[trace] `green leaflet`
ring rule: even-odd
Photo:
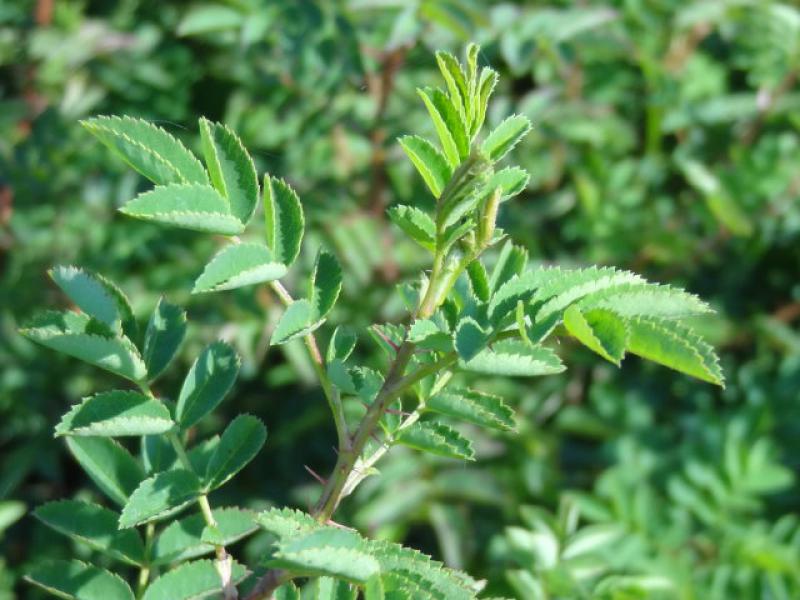
[[[552,374],[561,372],[566,368],[555,353],[548,348],[540,346],[530,346],[518,340],[505,340],[493,344],[472,359],[461,363],[461,367],[469,371],[494,375],[521,376],[534,376]]]
[[[201,485],[199,480],[193,472],[182,469],[175,469],[159,473],[141,482],[139,486],[132,492],[120,515],[119,528],[128,528],[141,524],[166,518],[183,509],[201,494]]]
[[[143,595],[141,600],[193,600],[216,596],[223,591],[221,578],[214,561],[210,560],[200,560],[183,564],[172,570],[165,573],[151,583]],[[231,571],[231,580],[235,585],[247,576],[247,568],[233,561]]]
[[[212,553],[215,547],[205,541],[208,537],[208,527],[202,515],[198,513],[170,523],[154,540],[152,552],[152,563],[157,566],[185,560]],[[223,545],[230,545],[255,531],[258,527],[254,520],[256,513],[236,508],[220,508],[212,511],[218,534]]]
[[[490,332],[483,329],[472,317],[467,317],[462,319],[454,333],[454,339],[455,347],[461,360],[468,361],[477,355],[484,348],[490,337]]]
[[[337,326],[332,335],[329,342],[326,353],[326,364],[335,360],[346,361],[354,349],[357,341],[356,334],[349,328],[345,326]]]
[[[230,207],[230,213],[245,225],[251,220],[257,204],[259,195],[257,174],[252,159],[245,149],[240,139],[226,126],[201,118],[199,122],[203,152],[212,184],[222,196],[227,199]]]
[[[436,230],[435,223],[428,214],[417,208],[404,205],[397,205],[388,209],[387,213],[391,221],[396,225],[413,240],[426,249],[433,252],[436,246]]]
[[[584,313],[576,305],[572,305],[564,312],[563,321],[567,331],[587,347],[609,361],[619,366],[620,362],[624,356],[628,338],[628,330],[625,323],[618,315],[611,311],[602,309],[593,309]]]
[[[299,299],[290,304],[281,317],[272,335],[270,342],[273,345],[279,345],[305,335],[309,333],[321,325],[321,321],[313,322],[314,311],[311,303],[305,299]]]
[[[152,221],[181,228],[204,232],[226,235],[238,235],[244,231],[244,223],[231,213],[227,200],[213,188],[207,185],[189,184],[171,184],[164,186],[160,186],[139,195],[120,208],[120,212],[132,217],[148,221]]]
[[[489,283],[491,290],[495,292],[505,283],[515,275],[520,275],[524,270],[527,264],[528,258],[528,250],[522,247],[517,246],[508,241],[502,248],[494,267]]]
[[[482,194],[483,197],[487,197],[497,188],[501,188],[501,201],[505,201],[512,197],[517,195],[523,191],[527,185],[530,177],[528,173],[519,167],[514,166],[502,169],[491,175],[484,187]]]
[[[507,118],[496,127],[487,137],[484,141],[481,147],[482,152],[493,161],[498,161],[504,157],[528,132],[531,128],[531,124],[527,117],[520,115],[514,115]]]
[[[376,574],[368,579],[364,587],[364,600],[385,600],[385,593],[383,584],[380,576]]]
[[[427,109],[435,127],[446,158],[451,167],[455,168],[469,153],[469,144],[464,124],[456,109],[448,98],[441,90],[428,88],[417,90]]]
[[[137,392],[116,390],[97,394],[85,399],[65,414],[55,430],[56,435],[89,436],[135,436],[166,433],[174,426],[169,410],[160,401]]]
[[[442,51],[436,51],[436,58],[440,71],[446,83],[451,101],[458,111],[460,116],[465,120],[471,100],[469,86],[464,73],[459,62],[452,54]]]
[[[356,532],[335,528],[320,528],[304,535],[291,538],[281,544],[270,562],[273,566],[290,569],[308,575],[329,575],[356,583],[363,583],[380,570],[379,562],[362,549],[362,539]]]
[[[72,500],[60,500],[45,504],[37,508],[33,513],[36,518],[56,531],[81,542],[92,548],[131,565],[144,565],[146,561],[144,544],[138,532],[132,529],[118,530],[118,514],[99,505]]]
[[[137,349],[126,336],[116,335],[103,323],[78,313],[49,311],[39,315],[25,328],[20,331],[26,337],[56,351],[62,352],[133,381],[143,381],[147,374],[145,365]]]
[[[471,442],[457,431],[446,425],[434,422],[418,422],[404,430],[396,441],[400,444],[433,454],[450,458],[469,460],[474,460],[474,452]]]
[[[26,580],[52,594],[62,598],[78,600],[134,600],[134,595],[127,583],[118,576],[100,568],[75,560],[66,561],[62,560],[55,560],[38,565],[25,576]]]
[[[414,321],[409,330],[408,336],[408,340],[420,348],[428,350],[432,350],[444,352],[450,352],[453,348],[453,342],[451,334],[447,331],[443,329],[435,322],[429,319],[419,319]]]
[[[108,497],[119,504],[124,505],[130,495],[144,478],[145,474],[140,464],[133,458],[129,452],[116,442],[108,438],[88,437],[67,437],[66,442],[71,453],[87,474]]]
[[[258,418],[250,415],[243,414],[236,417],[227,427],[223,433],[217,446],[209,461],[205,472],[204,483],[206,490],[212,490],[218,488],[230,479],[250,462],[258,453],[266,440],[267,434],[266,428]]]
[[[426,402],[426,409],[435,412],[469,422],[481,426],[498,430],[513,430],[515,427],[513,410],[506,405],[500,397],[468,389],[448,389],[429,398]]]
[[[297,195],[293,189],[281,179],[271,178],[265,174],[263,186],[264,190],[265,230],[267,246],[272,250],[276,260],[288,266],[295,261],[299,253],[305,224],[302,206]]]
[[[334,255],[323,250],[319,250],[309,282],[309,299],[312,310],[310,322],[317,322],[326,317],[334,305],[340,293],[342,286],[342,270]]]
[[[123,322],[133,321],[133,314],[129,302],[122,292],[111,282],[99,275],[73,266],[59,266],[52,269],[48,272],[51,278],[82,312],[95,319],[104,323],[113,329],[118,330]]]
[[[528,271],[520,275],[514,275],[498,288],[492,296],[488,306],[488,317],[493,326],[498,327],[507,315],[516,308],[518,302],[527,303],[533,296],[539,284],[537,273]]]
[[[143,357],[148,373],[148,380],[152,381],[162,373],[173,359],[185,336],[187,326],[186,313],[181,307],[167,303],[162,296],[156,306],[147,326],[144,343]]]
[[[438,198],[452,175],[452,170],[445,157],[430,141],[418,136],[404,136],[397,140],[427,185],[434,197]]]
[[[134,169],[158,185],[174,183],[185,183],[208,184],[208,178],[201,164],[193,154],[180,142],[161,128],[143,120],[126,117],[108,117],[102,116],[82,121],[82,125],[108,147],[117,153]]]
[[[577,304],[582,310],[593,308],[606,308],[623,317],[645,316],[667,318],[680,318],[704,314],[711,312],[711,308],[703,301],[696,296],[679,289],[668,286],[649,283],[641,284],[634,283],[619,285],[592,293],[579,300]]]
[[[489,100],[498,80],[498,73],[489,67],[482,68],[478,84],[478,92],[477,105],[470,131],[471,136],[475,136],[483,125]]]
[[[215,342],[204,349],[192,366],[185,379],[179,395],[176,410],[176,420],[184,430],[193,425],[216,408],[231,388],[238,374],[239,366],[239,358],[230,346],[221,342]]]
[[[642,357],[708,382],[724,387],[724,378],[713,348],[688,328],[671,321],[666,321],[654,318],[639,317],[628,320],[629,337],[628,344],[629,351]]]
[[[274,595],[274,600],[301,600],[300,594],[293,582],[289,582],[276,589]]]
[[[235,243],[225,247],[212,258],[196,281],[192,293],[213,292],[233,289],[258,283],[273,281],[283,277],[287,271],[287,266],[277,261],[272,252],[267,246],[255,243]]]

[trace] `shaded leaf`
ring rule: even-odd
[[[62,560],[54,560],[37,565],[24,577],[27,581],[61,598],[80,600],[134,600],[134,595],[127,583],[118,576],[100,568],[75,560],[66,561]]]
[[[536,376],[562,372],[565,368],[556,354],[550,349],[540,346],[530,346],[521,341],[513,340],[505,340],[494,344],[470,360],[462,363],[463,368],[470,371],[494,375],[521,376]]]
[[[199,560],[183,564],[172,570],[165,573],[151,583],[143,595],[141,600],[194,600],[216,596],[222,592],[222,582],[214,560]],[[235,585],[247,576],[247,568],[233,561],[231,571],[231,580]]]
[[[176,418],[182,428],[186,429],[197,422],[216,408],[231,388],[237,376],[239,368],[239,358],[230,346],[221,342],[215,342],[205,348],[193,364],[183,383],[177,403]]]
[[[341,291],[342,285],[342,270],[335,256],[321,249],[317,256],[309,283],[309,299],[312,309],[311,322],[317,322],[324,318],[333,307]]]
[[[215,450],[209,461],[204,479],[205,487],[209,490],[216,489],[230,479],[250,462],[259,452],[266,440],[267,434],[266,428],[258,418],[250,415],[238,415],[225,429]]]
[[[137,530],[118,530],[118,514],[102,506],[73,500],[59,500],[42,505],[33,512],[34,516],[48,526],[62,534],[77,540],[92,548],[132,565],[144,565],[146,561],[144,544]]]
[[[50,270],[49,275],[53,280],[81,311],[113,328],[118,329],[121,324],[133,320],[133,314],[128,300],[118,287],[100,275],[72,266],[59,266]]]
[[[624,356],[628,335],[627,328],[624,321],[617,315],[610,311],[602,309],[594,309],[583,313],[576,305],[572,305],[564,312],[563,321],[567,331],[587,347],[618,366]]]
[[[486,331],[473,319],[469,317],[465,317],[459,323],[454,335],[455,347],[461,359],[467,362],[474,357],[484,348],[490,337],[490,332]]]
[[[148,379],[152,381],[162,373],[174,358],[185,336],[187,326],[186,313],[182,308],[167,302],[161,297],[148,323],[145,335],[143,357],[148,373]]]
[[[444,424],[433,422],[418,422],[402,431],[397,443],[440,456],[469,460],[474,460],[474,452],[471,442],[455,430]]]
[[[129,496],[144,478],[145,474],[141,466],[127,450],[113,440],[107,438],[85,437],[67,437],[66,442],[69,450],[87,474],[109,498],[121,505],[125,504]]]
[[[335,360],[346,361],[354,349],[357,341],[356,335],[347,326],[337,326],[332,335],[327,348],[326,357],[326,362],[329,363]]]
[[[445,415],[463,420],[481,426],[499,430],[513,430],[515,426],[513,410],[506,405],[500,397],[468,389],[456,389],[444,391],[434,395],[426,401],[426,409]]]
[[[266,236],[266,244],[272,250],[276,260],[288,266],[294,262],[299,253],[305,225],[302,207],[298,197],[294,190],[282,180],[265,175],[264,182],[264,201]]]

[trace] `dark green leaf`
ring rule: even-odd
[[[66,441],[68,448],[78,462],[90,477],[109,498],[121,505],[125,504],[129,496],[144,478],[145,474],[140,464],[119,444],[109,438],[81,437],[68,437]]]
[[[493,344],[468,361],[461,363],[464,369],[475,372],[493,375],[522,376],[536,376],[562,372],[565,368],[556,354],[550,349],[540,346],[530,346],[521,341],[513,340],[506,340]]]
[[[309,298],[312,308],[312,315],[311,320],[316,323],[325,317],[333,307],[338,297],[342,287],[342,272],[341,267],[335,257],[322,249],[317,256],[309,284]]]
[[[131,494],[122,511],[119,521],[119,528],[129,528],[140,524],[162,519],[172,515],[184,508],[201,494],[201,485],[199,480],[193,472],[181,469],[176,469],[160,473],[143,481]]]
[[[221,342],[216,342],[205,348],[192,366],[182,386],[178,400],[176,411],[176,419],[184,430],[193,425],[216,408],[231,388],[237,376],[239,368],[239,358],[230,346]]]
[[[250,462],[258,453],[266,440],[267,434],[266,428],[259,419],[250,415],[238,415],[226,428],[208,464],[204,480],[205,487],[209,490],[216,489],[230,479]]]
[[[397,442],[404,445],[440,456],[469,460],[474,460],[474,452],[471,442],[455,430],[443,424],[434,422],[418,422],[402,432]]]
[[[66,561],[56,560],[39,564],[26,575],[24,579],[58,597],[73,600],[134,600],[134,596],[129,586],[118,576],[100,568],[75,560]]]
[[[221,578],[214,561],[210,560],[200,560],[183,564],[172,570],[162,575],[149,586],[142,597],[142,600],[195,600],[210,597],[218,597],[223,590]],[[247,568],[233,561],[231,572],[231,582],[235,584],[242,580],[247,574]]]
[[[152,381],[161,374],[173,359],[185,336],[187,326],[186,319],[186,312],[179,307],[168,303],[161,297],[149,321],[145,335],[143,357],[148,373],[148,379]]]
[[[305,225],[302,207],[298,197],[294,190],[281,179],[271,178],[265,174],[264,183],[264,201],[266,232],[266,244],[273,252],[276,260],[288,266],[294,262],[299,253]]]
[[[165,433],[174,426],[169,410],[158,400],[133,391],[121,391],[117,390],[98,394],[85,399],[65,414],[55,431],[57,435],[86,436],[134,436]]]

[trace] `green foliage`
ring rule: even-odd
[[[136,598],[203,581],[186,594],[228,596],[220,547],[258,572],[238,590],[243,598],[278,551],[264,534],[239,543],[255,529],[249,512],[206,508],[208,503],[302,505],[324,523],[332,515],[377,539],[406,540],[487,582],[483,597],[793,598],[799,591],[792,455],[796,455],[797,338],[794,325],[797,217],[793,199],[797,106],[791,84],[796,66],[796,10],[786,4],[619,3],[585,7],[429,2],[409,7],[239,4],[152,8],[135,0],[99,14],[95,6],[58,5],[51,25],[36,24],[20,7],[0,14],[0,57],[4,85],[11,95],[0,101],[0,245],[3,255],[0,361],[4,451],[0,495],[17,494],[33,506],[62,494],[106,511],[92,523],[78,521],[89,543],[60,523],[61,541],[27,518],[7,532],[10,568],[0,565],[0,594],[47,558],[74,555],[140,582],[142,575],[110,558],[147,571]],[[150,549],[136,564],[102,548],[119,542],[101,525],[119,513],[103,507],[59,451],[65,441],[102,490],[123,507],[144,479],[190,468],[206,491],[211,477],[224,478],[258,451],[260,426],[236,413],[258,414],[271,427],[268,449],[189,512],[126,530]],[[405,567],[364,577],[376,556],[359,543],[346,562],[318,549],[319,538],[349,546],[348,531],[299,541],[286,560],[294,572],[317,574],[303,588],[281,585],[277,598],[443,597],[443,592]],[[54,259],[106,273],[132,294],[130,304],[115,285],[86,269],[56,267],[52,280],[67,294],[73,331],[52,346],[89,363],[43,355],[11,332],[47,294],[40,275]],[[174,403],[191,360],[219,335],[235,350],[235,366],[189,392],[197,403],[183,424]],[[334,506],[315,505],[316,487],[299,466],[334,473],[354,465]],[[471,46],[464,66],[450,53],[436,53],[442,89],[425,88],[427,102],[413,102],[415,85],[433,86],[436,66],[425,48],[484,39],[483,52]],[[112,216],[117,205],[158,192],[165,200],[141,223]],[[353,440],[372,405],[385,409],[352,457],[341,443],[331,452],[331,435]],[[189,186],[213,200],[213,211],[184,215],[174,186]],[[710,299],[716,314],[694,296],[609,268],[579,268],[587,263],[616,264],[656,280],[674,281]],[[86,125],[114,155],[74,127],[75,119],[97,111],[134,114],[157,120],[97,118]],[[516,512],[519,505],[557,506],[564,492],[581,507],[549,519],[547,510]],[[722,348],[729,389],[722,391],[687,378],[723,383],[712,345]],[[157,227],[158,221],[240,237],[227,240]],[[185,561],[205,555],[209,564],[170,580]],[[260,196],[265,199],[266,234],[251,222]],[[162,301],[150,315],[159,295],[186,306],[196,323],[187,329],[184,310]],[[414,347],[407,364],[391,375],[406,339]],[[626,351],[673,368],[673,373],[624,356]],[[292,188],[268,174],[260,191],[257,172],[286,174]],[[253,437],[230,434],[234,423],[248,423]],[[158,186],[154,190],[122,165],[119,157]],[[191,124],[196,113],[212,115],[222,123]],[[49,428],[70,405],[57,440]],[[192,280],[197,291],[234,291],[189,297]],[[747,433],[727,433],[733,417]],[[441,458],[474,454],[475,463]],[[239,370],[235,394],[222,403]],[[453,588],[452,598],[476,594]]]

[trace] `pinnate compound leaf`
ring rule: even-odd
[[[520,115],[514,115],[507,118],[496,127],[487,137],[484,141],[481,148],[482,152],[493,161],[497,161],[504,157],[528,132],[531,128],[531,124],[527,117]]]
[[[60,500],[45,504],[37,508],[33,513],[36,518],[51,528],[60,533],[83,543],[93,549],[132,565],[144,565],[146,561],[144,544],[138,532],[132,529],[118,530],[118,514],[102,506],[73,500]]]
[[[469,154],[469,143],[463,120],[449,98],[441,90],[428,88],[417,90],[426,107],[433,122],[447,161],[452,168],[457,167],[463,158]]]
[[[467,389],[455,389],[444,391],[434,395],[426,401],[426,409],[435,412],[485,427],[498,430],[513,430],[515,426],[513,410],[506,405],[500,397],[489,394]]]
[[[144,120],[127,117],[110,117],[100,116],[83,121],[82,125],[105,145],[118,154],[133,168],[156,184],[183,183],[208,184],[208,177],[200,162],[182,143],[161,128]]]
[[[228,235],[238,235],[244,231],[244,224],[235,216],[231,214],[227,200],[209,185],[189,184],[172,184],[157,187],[150,191],[142,193],[119,209],[124,214],[139,219],[196,231]]]
[[[170,523],[155,539],[152,552],[152,561],[155,566],[191,559],[214,551],[214,546],[205,541],[208,537],[208,527],[202,515],[198,513]],[[258,528],[255,522],[255,513],[237,508],[220,508],[212,511],[216,526],[222,545],[230,545],[250,534]]]
[[[314,310],[311,303],[305,299],[299,299],[290,304],[281,317],[272,335],[270,343],[273,345],[279,345],[300,337],[309,333],[318,327],[322,322],[313,320]]]
[[[568,332],[588,348],[618,366],[624,356],[628,335],[628,331],[624,320],[613,312],[603,309],[593,309],[584,313],[576,305],[572,305],[564,312],[563,321]]]
[[[167,572],[151,583],[143,595],[141,600],[198,600],[203,598],[218,597],[223,590],[223,586],[220,574],[213,560],[200,560],[192,562],[185,563],[172,570]],[[245,567],[234,561],[231,567],[231,583],[236,584],[245,578],[248,573]]]
[[[54,560],[37,565],[24,577],[27,581],[56,596],[70,600],[134,600],[133,592],[125,581],[116,575],[92,565],[75,560],[66,561],[62,560]]]
[[[629,331],[628,346],[629,351],[642,357],[697,378],[724,387],[724,377],[713,348],[688,328],[675,322],[653,318],[640,317],[631,319],[627,323]]]
[[[58,266],[50,270],[49,274],[52,279],[82,312],[114,329],[118,329],[123,322],[129,322],[133,320],[133,314],[128,300],[118,287],[100,275],[72,266]]]
[[[115,436],[135,436],[157,434],[162,434],[172,429],[174,425],[169,411],[165,405],[155,398],[150,398],[138,392],[117,390],[102,393],[86,398],[65,414],[55,430],[57,435],[114,437]]]
[[[427,185],[434,197],[438,198],[452,175],[452,170],[447,160],[431,142],[419,136],[405,136],[398,139],[399,143]]]
[[[109,438],[89,437],[68,437],[66,441],[68,447],[73,456],[90,477],[109,498],[121,505],[125,504],[131,494],[145,477],[142,467],[125,448]]]
[[[201,485],[199,480],[193,472],[182,469],[175,469],[159,473],[141,482],[139,486],[132,492],[122,511],[119,521],[119,528],[129,528],[140,524],[162,519],[172,515],[184,508],[201,494]]]
[[[555,353],[548,348],[541,346],[532,346],[517,340],[505,340],[493,344],[468,361],[460,363],[463,368],[469,371],[494,375],[519,376],[535,376],[559,373],[565,369],[564,365]]]
[[[317,322],[324,318],[333,307],[341,291],[343,275],[341,267],[334,255],[322,249],[317,256],[309,284],[309,297],[312,308],[311,322]]]
[[[283,277],[287,271],[287,266],[277,261],[272,252],[267,246],[255,243],[234,243],[224,248],[213,257],[195,283],[192,293],[213,292],[233,289],[258,283],[273,281]]]
[[[216,489],[230,479],[250,462],[259,452],[266,440],[267,434],[266,428],[258,418],[250,415],[238,415],[228,426],[223,433],[217,446],[209,461],[204,479],[205,487],[209,490]]]
[[[259,189],[256,171],[252,159],[245,149],[240,139],[226,126],[200,118],[200,130],[203,153],[212,184],[222,196],[228,200],[231,214],[246,225],[252,217],[258,202]]]
[[[426,249],[432,252],[435,250],[436,242],[436,228],[433,219],[425,212],[417,208],[405,205],[397,205],[389,209],[387,213],[391,221],[396,225],[413,240]]]
[[[21,333],[30,339],[54,350],[64,353],[133,381],[142,381],[146,376],[146,366],[134,344],[126,336],[116,335],[103,323],[82,314],[67,312],[48,311],[36,317]]]
[[[474,460],[474,452],[471,442],[457,431],[446,425],[434,422],[417,422],[409,428],[405,429],[397,440],[397,443],[440,456],[469,460]]]
[[[162,373],[174,358],[185,336],[187,325],[186,312],[181,308],[165,301],[162,297],[159,301],[148,323],[145,335],[143,357],[148,373],[148,378],[151,382]]]
[[[490,337],[490,332],[484,330],[475,320],[470,317],[466,317],[460,321],[454,335],[455,346],[460,358],[465,361],[468,361],[477,355],[486,345]]]
[[[276,260],[288,266],[295,261],[299,253],[305,225],[304,216],[301,203],[295,191],[286,183],[282,180],[265,175],[264,182],[264,202],[266,233],[266,244],[272,250]]]
[[[189,370],[179,395],[176,411],[176,419],[184,430],[193,425],[216,408],[231,388],[238,374],[239,366],[239,358],[231,347],[221,342],[215,342],[205,348]]]

